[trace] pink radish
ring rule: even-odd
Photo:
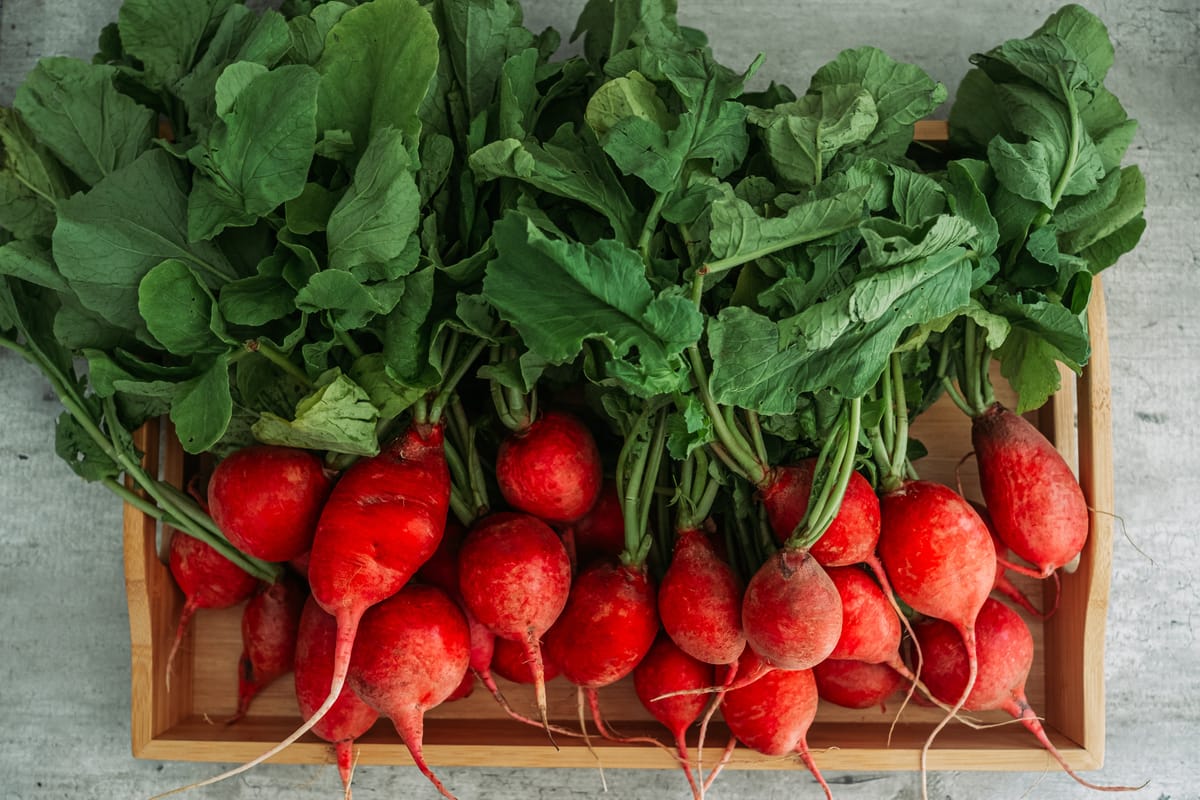
[[[742,586],[729,564],[721,559],[707,536],[699,530],[689,529],[678,533],[671,563],[662,580],[658,594],[658,609],[664,630],[685,653],[707,664],[730,664],[736,662],[745,647],[746,639],[742,629]]]
[[[883,707],[885,700],[899,690],[904,682],[904,677],[886,664],[849,660],[827,659],[813,668],[819,696],[823,700],[848,708],[863,709],[875,706]]]
[[[722,709],[723,716],[732,734],[747,747],[769,756],[781,756],[797,753],[824,790],[827,798],[832,798],[829,788],[812,758],[808,748],[807,734],[816,714],[818,703],[816,684],[811,669],[789,670],[776,669],[767,673],[751,684],[727,692]]]
[[[425,763],[422,747],[424,713],[447,699],[461,683],[470,661],[470,635],[466,621],[457,604],[438,588],[412,584],[367,611],[362,617],[361,634],[352,655],[349,679],[351,687],[366,703],[391,719],[418,768],[446,798],[453,798]]]
[[[245,716],[254,697],[273,681],[292,670],[295,656],[296,640],[301,613],[308,595],[307,587],[297,578],[286,573],[275,583],[266,587],[250,599],[243,611],[241,628],[243,647],[238,669],[238,706],[234,715],[226,724],[238,721]]]
[[[209,481],[207,493],[208,507],[214,522],[236,548],[252,556],[274,562],[288,561],[302,554],[311,546],[318,518],[331,486],[320,458],[311,452],[294,448],[263,445],[256,445],[236,451],[218,463]]]
[[[634,670],[633,677],[635,692],[644,707],[672,733],[683,770],[695,796],[700,796],[700,791],[691,768],[686,739],[686,731],[702,714],[708,701],[703,694],[677,694],[661,699],[662,695],[709,686],[714,680],[714,669],[712,665],[694,658],[679,647],[667,636],[659,636],[654,645]]]
[[[297,633],[294,667],[296,693],[301,715],[305,718],[310,717],[324,701],[332,676],[337,634],[337,622],[310,597],[303,608]],[[362,701],[348,685],[344,685],[331,709],[312,728],[313,733],[334,745],[337,765],[344,787],[346,800],[351,798],[350,786],[353,763],[353,741],[371,728],[378,719],[379,713]]]
[[[580,519],[592,508],[600,491],[602,476],[599,452],[592,434],[576,416],[562,411],[546,411],[527,427],[514,432],[502,442],[496,457],[496,477],[502,496],[511,506],[548,522],[568,523]]]
[[[179,620],[175,638],[167,658],[165,673],[168,687],[174,661],[192,617],[198,609],[218,609],[232,607],[249,597],[259,585],[258,581],[206,543],[177,531],[171,538],[168,563],[171,574],[186,598]]]
[[[786,547],[769,558],[750,580],[743,599],[742,620],[747,641],[751,647],[778,668],[788,670],[808,669],[828,657],[837,643],[842,631],[842,603],[836,588],[825,571],[809,553]]]
[[[962,707],[970,711],[1004,710],[1022,722],[1070,776],[1083,786],[1102,791],[1131,791],[1142,787],[1096,785],[1083,779],[1072,770],[1049,740],[1043,727],[1025,695],[1025,684],[1033,662],[1034,642],[1028,627],[1018,614],[999,601],[988,598],[976,618],[978,676],[972,685],[970,680],[972,669],[969,657],[957,632],[951,624],[935,619],[924,620],[914,627],[925,658],[924,679],[934,695],[947,702],[965,694]]]
[[[992,523],[999,536],[1016,555],[1037,567],[1036,577],[1047,577],[1057,569],[1073,561],[1082,549],[1089,531],[1089,513],[1083,493],[1068,464],[1040,431],[1026,420],[997,403],[972,420],[972,438],[980,475],[980,483]]]
[[[466,607],[481,624],[499,637],[523,642],[534,673],[538,710],[544,725],[549,727],[540,639],[564,610],[571,588],[571,566],[565,549],[555,532],[545,523],[530,515],[504,512],[488,515],[474,525],[463,542],[459,555],[459,587]]]

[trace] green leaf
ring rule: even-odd
[[[226,354],[219,354],[204,372],[181,385],[170,410],[170,416],[184,450],[190,453],[203,453],[221,438],[229,424],[232,414],[232,399],[229,377],[229,362]]]
[[[138,309],[151,335],[171,353],[186,355],[208,352],[221,347],[221,343],[211,334],[210,325],[213,313],[213,299],[192,270],[180,260],[168,259],[150,270],[141,281],[138,292]]]
[[[402,132],[385,127],[376,130],[354,173],[354,180],[329,217],[327,231],[330,265],[336,269],[348,269],[361,264],[393,261],[401,255],[418,226],[420,197]]]
[[[1120,257],[1135,248],[1146,228],[1146,220],[1140,215],[1117,230],[1079,252],[1078,255],[1088,261],[1092,272],[1096,273],[1115,264]]]
[[[366,391],[348,377],[336,370],[322,377],[319,388],[298,403],[293,420],[289,421],[271,413],[263,413],[251,428],[255,437],[262,443],[363,456],[373,456],[379,452],[375,423],[380,415]]]
[[[79,476],[87,481],[94,481],[117,478],[122,471],[118,464],[109,456],[76,419],[67,412],[63,412],[57,419],[55,429],[55,451],[70,467]]]
[[[672,458],[681,461],[686,460],[696,449],[714,441],[715,437],[712,421],[699,397],[694,393],[687,393],[682,401],[683,407],[671,413],[667,420],[668,439],[667,445]]]
[[[631,391],[644,397],[680,388],[688,377],[681,352],[700,337],[702,317],[683,292],[655,295],[645,277],[645,266],[635,250],[605,239],[592,246],[548,239],[521,215],[509,214],[496,224],[493,235],[497,251],[484,280],[484,297],[519,331],[528,347],[551,364],[567,363],[579,355],[587,340],[601,341],[615,359],[611,366]]]
[[[55,202],[69,194],[62,168],[50,153],[39,144],[33,134],[12,109],[0,106],[0,229],[6,229],[19,239],[51,235],[55,222]]]
[[[977,232],[973,225],[965,219],[954,215],[941,214],[912,229],[881,217],[873,217],[862,224],[861,231],[866,250],[860,257],[863,267],[886,266],[916,261],[971,241]]]
[[[109,66],[89,64],[75,59],[57,57],[42,59],[17,91],[14,106],[38,140],[90,186],[116,170],[129,164],[150,147],[157,120],[156,113],[117,91],[113,82],[118,70]]]
[[[237,277],[220,249],[207,242],[190,242],[184,229],[187,198],[180,168],[171,156],[157,149],[142,154],[131,164],[105,178],[86,194],[77,194],[59,205],[59,220],[53,234],[53,255],[61,273],[75,288],[84,305],[114,325],[132,331],[146,330],[137,309],[137,289],[144,275],[164,260],[177,259],[196,268],[209,286]]]
[[[364,151],[374,131],[383,127],[391,127],[411,135],[419,130],[417,110],[426,94],[437,67],[438,55],[438,33],[427,11],[415,0],[376,0],[345,12],[331,30],[317,68],[321,75],[318,123],[321,130],[337,129],[349,131],[358,152]]]
[[[585,112],[585,120],[599,139],[603,141],[603,137],[619,122],[632,117],[643,119],[664,131],[675,127],[675,121],[658,95],[656,87],[639,72],[632,71],[626,75],[615,78],[601,85],[588,101]]]
[[[223,16],[237,0],[125,0],[120,9],[118,20],[121,43],[126,52],[142,62],[149,77],[158,85],[169,86],[190,72],[194,64],[202,42],[215,32]]]
[[[534,43],[533,35],[522,26],[522,9],[515,0],[441,0],[438,4],[446,48],[456,81],[463,89],[467,115],[470,120],[488,110],[493,103],[503,66],[509,57],[530,47]]]
[[[894,166],[892,202],[901,223],[910,226],[917,226],[943,213],[947,204],[947,199],[941,186],[930,176],[907,169]]]
[[[983,257],[994,253],[999,243],[999,231],[997,222],[988,202],[988,194],[994,183],[994,178],[986,162],[973,159],[959,159],[948,163],[946,174],[946,198],[950,209],[954,214],[970,223],[978,233],[970,242],[973,249]]]
[[[1080,226],[1062,235],[1058,244],[1065,253],[1079,253],[1124,227],[1142,214],[1146,204],[1146,189],[1144,177],[1135,164],[1120,170],[1118,187],[1113,201],[1101,210],[1097,210]]]
[[[323,53],[328,33],[342,16],[354,6],[351,4],[330,0],[314,7],[306,16],[297,16],[287,20],[292,41],[291,59],[297,63],[316,64]]]
[[[1039,337],[1054,349],[1068,366],[1077,369],[1087,362],[1091,351],[1089,338],[1083,318],[1058,303],[1044,300],[1024,304],[1018,298],[1006,296],[993,305],[993,311],[1004,316],[1009,320],[1014,332],[1019,331]]]
[[[1100,19],[1080,5],[1070,4],[1056,10],[1034,34],[1052,36],[1062,41],[1069,49],[1071,56],[1081,61],[1096,81],[1102,81],[1113,64],[1114,52],[1106,27]]]
[[[430,389],[441,380],[440,372],[432,363],[431,353],[436,325],[434,319],[436,269],[426,268],[414,273],[407,278],[405,292],[399,303],[393,308],[386,319],[383,351],[388,372],[406,386],[422,390]]]
[[[396,418],[411,406],[426,393],[427,388],[407,386],[394,379],[389,375],[385,358],[383,353],[372,353],[357,358],[351,366],[349,372],[349,377],[366,392],[373,406],[378,409],[380,418],[387,420]]]
[[[48,251],[35,242],[26,240],[16,240],[0,247],[0,274],[15,277],[60,292],[68,291],[68,285],[55,267]]]
[[[1061,377],[1056,363],[1062,358],[1060,352],[1044,339],[1034,333],[1018,328],[1014,328],[996,355],[1001,365],[1001,372],[1018,395],[1017,413],[1022,413],[1039,408],[1061,387]]]
[[[318,272],[296,295],[296,305],[301,311],[312,312],[327,310],[338,312],[335,317],[343,331],[362,327],[376,315],[389,313],[404,294],[404,281],[389,282],[378,285],[364,284],[350,272],[331,269]]]
[[[212,238],[228,225],[243,226],[252,224],[286,201],[298,197],[304,189],[315,146],[318,75],[312,68],[302,65],[285,66],[269,72],[253,62],[238,62],[225,69],[216,86],[219,123],[192,158],[200,168],[189,202],[188,223],[189,237],[194,241]]]
[[[499,137],[523,140],[530,134],[538,116],[542,99],[537,88],[537,76],[539,53],[535,48],[529,48],[511,57],[504,63],[499,89]]]
[[[748,120],[761,128],[766,151],[777,174],[787,189],[795,190],[815,185],[824,178],[826,165],[840,149],[867,141],[879,121],[874,97],[856,84],[833,86],[818,94],[809,94],[793,102],[780,105],[768,110],[750,108]]]
[[[311,182],[306,184],[301,194],[285,203],[285,216],[288,229],[300,235],[305,235],[325,230],[331,214],[344,193],[331,190],[319,183]]]

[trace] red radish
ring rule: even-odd
[[[449,507],[450,479],[443,448],[442,425],[413,424],[384,448],[379,455],[356,462],[343,473],[324,506],[313,543],[309,569],[310,588],[317,603],[337,620],[338,635],[330,687],[324,703],[288,737],[255,759],[214,777],[185,788],[197,788],[237,775],[276,755],[313,727],[335,703],[345,683],[359,622],[367,609],[398,592],[439,547]],[[455,677],[454,687],[462,680],[461,674]]]
[[[706,535],[699,530],[691,529],[678,533],[671,563],[662,580],[658,594],[658,609],[664,630],[685,653],[707,664],[730,664],[736,662],[745,647],[746,639],[742,629],[742,586],[729,564],[721,559]]]
[[[1047,577],[1057,569],[1071,562],[1081,552],[1089,531],[1088,507],[1083,493],[1068,464],[1040,431],[1025,419],[997,403],[972,420],[972,438],[980,475],[980,483],[992,523],[999,536],[1016,555],[1038,568],[1037,577]]]
[[[468,668],[470,657],[470,635],[466,620],[457,604],[438,588],[411,583],[389,598],[369,609],[362,617],[361,633],[352,655],[349,682],[355,692],[369,705],[390,718],[407,747],[416,765],[445,798],[453,798],[425,763],[422,751],[424,713],[447,699],[460,684]]]
[[[832,798],[829,788],[812,758],[807,745],[807,733],[815,717],[818,705],[818,694],[812,671],[808,669],[792,670],[774,669],[747,686],[727,692],[722,709],[723,716],[732,734],[747,747],[769,756],[781,756],[797,753],[823,788],[827,798]]]
[[[925,658],[924,678],[933,695],[947,702],[964,694],[963,708],[970,711],[1004,710],[1022,722],[1071,777],[1084,786],[1101,791],[1120,791],[1135,790],[1142,787],[1102,786],[1087,782],[1072,770],[1049,740],[1042,725],[1025,696],[1025,684],[1033,662],[1034,642],[1028,627],[1018,614],[999,601],[988,598],[976,618],[978,677],[968,690],[970,668],[968,655],[953,625],[936,619],[923,620],[914,627]]]
[[[524,643],[497,637],[495,643],[490,669],[497,675],[510,682],[531,685],[535,682],[534,669],[528,658]],[[543,652],[543,680],[548,683],[560,674],[560,670],[556,663]]]
[[[542,721],[548,727],[541,638],[564,610],[571,588],[571,566],[563,543],[547,524],[528,514],[504,512],[489,515],[475,524],[462,543],[458,560],[459,587],[466,607],[481,624],[499,637],[523,642],[534,673],[537,702]]]
[[[596,562],[579,574],[573,585],[565,609],[545,636],[545,648],[567,679],[583,688],[601,688],[629,675],[652,646],[659,628],[654,586],[644,570],[611,562]]]
[[[845,566],[868,561],[873,556],[880,532],[880,502],[869,482],[859,472],[852,472],[838,512],[828,529],[809,550],[822,566]],[[794,465],[774,468],[769,477],[767,485],[760,492],[775,537],[781,545],[792,535],[808,508],[817,459],[805,459]]]
[[[605,480],[594,505],[585,515],[570,525],[569,530],[574,539],[578,563],[581,567],[598,558],[617,558],[625,548],[624,520],[620,497],[615,482],[611,480]]]
[[[960,708],[976,679],[977,670],[975,620],[994,583],[996,564],[994,547],[986,526],[968,502],[948,487],[927,481],[908,481],[882,497],[882,526],[879,548],[880,557],[895,593],[917,612],[947,621],[959,632],[965,644],[970,668],[966,687],[953,708],[931,733],[922,749],[921,764],[924,796],[926,792],[924,780],[927,751],[937,734]]]
[[[303,608],[297,633],[294,664],[294,673],[296,693],[301,715],[307,719],[318,709],[324,700],[331,681],[337,635],[337,622],[309,597]],[[334,745],[338,768],[345,790],[345,799],[349,800],[354,740],[371,728],[378,719],[379,713],[362,701],[349,686],[345,684],[334,704],[312,729],[313,733]]]
[[[307,587],[297,578],[285,573],[281,578],[252,597],[243,610],[241,630],[243,647],[238,669],[238,705],[236,713],[227,723],[233,723],[244,717],[254,697],[264,688],[293,669],[297,633],[301,615],[308,593]]]
[[[841,600],[836,588],[825,571],[809,553],[786,547],[769,558],[750,580],[743,599],[742,621],[747,641],[752,648],[778,668],[786,670],[808,669],[828,657],[837,643],[842,629]]]
[[[213,521],[237,549],[252,556],[274,562],[288,561],[302,554],[311,546],[318,518],[331,486],[320,458],[312,452],[288,447],[256,445],[237,450],[217,464],[208,485],[208,505]]]
[[[177,531],[170,541],[168,565],[175,582],[186,598],[180,617],[174,641],[167,657],[166,680],[169,686],[173,663],[192,617],[198,609],[220,609],[234,606],[249,597],[259,585],[258,581],[206,543]]]
[[[1020,589],[1009,578],[1007,574],[1009,569],[1007,559],[1008,549],[1001,539],[992,530],[993,544],[997,553],[997,565],[993,591],[999,592],[1028,613],[1043,620],[1048,618],[1056,611],[1058,602],[1058,592],[1055,593],[1055,600],[1047,612],[1040,611]],[[1058,589],[1058,575],[1055,571],[1054,578]]]
[[[467,528],[452,515],[447,518],[446,526],[440,542],[432,556],[421,565],[416,574],[416,578],[427,584],[440,588],[453,598],[459,599],[458,557],[462,542],[467,532]]]
[[[883,706],[885,700],[901,688],[904,682],[904,677],[886,664],[849,660],[827,659],[813,668],[819,696],[823,700],[848,708],[863,709],[875,706]]]
[[[502,495],[511,506],[550,522],[568,523],[580,519],[591,509],[599,494],[602,478],[599,452],[592,434],[577,417],[561,411],[549,411],[543,413],[526,428],[513,433],[502,442],[496,457],[496,478]]]
[[[307,550],[298,556],[289,560],[288,565],[307,582],[308,578],[308,572],[311,554],[311,550]]]
[[[660,636],[633,672],[635,692],[644,707],[672,733],[682,767],[695,796],[701,795],[691,768],[687,747],[686,731],[702,714],[709,700],[702,694],[684,694],[658,699],[663,695],[683,690],[697,689],[708,686],[715,681],[713,665],[694,658],[679,647],[667,636]]]

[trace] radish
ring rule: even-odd
[[[905,679],[901,674],[885,663],[873,663],[851,660],[828,659],[813,667],[819,698],[840,706],[856,709],[863,709],[875,706],[883,707],[885,700],[901,688]]]
[[[252,597],[243,610],[241,630],[243,647],[238,669],[238,705],[235,714],[226,723],[231,724],[243,718],[255,696],[273,681],[292,670],[295,654],[297,633],[301,615],[308,593],[307,587],[298,579],[285,573],[280,580],[262,590]]]
[[[678,647],[690,656],[708,664],[730,664],[735,662],[745,648],[746,638],[742,628],[742,586],[729,564],[720,558],[708,537],[698,529],[692,528],[678,532],[671,564],[664,575],[658,591],[658,609],[663,628]]]
[[[294,665],[295,688],[301,715],[308,719],[323,703],[331,681],[338,628],[335,619],[321,609],[310,595],[303,607],[297,632]],[[344,787],[346,800],[351,800],[350,786],[353,762],[353,741],[371,728],[378,719],[378,712],[362,701],[349,686],[345,684],[334,704],[312,728],[313,733],[334,745],[337,765]]]
[[[1073,561],[1081,551],[1089,532],[1089,513],[1083,493],[1068,464],[1040,431],[1025,419],[997,403],[972,420],[972,440],[979,469],[981,487],[993,525],[998,535],[1015,554],[1037,567],[1036,577],[1047,577],[1057,569]]]
[[[786,548],[776,553],[757,571],[748,584],[743,601],[742,620],[748,644],[777,668],[788,670],[808,669],[828,657],[838,642],[842,629],[841,599],[835,586],[826,572],[808,552]]]
[[[1101,786],[1086,781],[1072,770],[1049,740],[1043,727],[1025,695],[1025,684],[1033,662],[1034,642],[1028,627],[1018,614],[999,601],[988,598],[976,618],[978,675],[973,684],[969,681],[973,666],[953,625],[936,619],[923,620],[914,627],[925,658],[924,678],[934,696],[946,701],[966,694],[961,707],[971,711],[1004,710],[1022,723],[1071,777],[1083,786],[1102,791],[1132,791],[1143,787]]]
[[[578,565],[585,566],[597,558],[618,557],[624,548],[624,522],[620,496],[613,480],[605,480],[594,505],[585,515],[569,525],[564,534],[569,531],[575,544]]]
[[[524,643],[497,637],[495,643],[491,664],[491,671],[502,678],[514,683],[533,685],[535,681],[533,665],[529,661]],[[560,674],[559,666],[543,652],[543,680],[548,683]]]
[[[695,796],[700,796],[700,791],[691,767],[687,748],[686,731],[702,714],[708,700],[701,694],[681,694],[659,699],[663,695],[683,690],[697,689],[712,684],[714,680],[714,666],[690,655],[674,643],[670,637],[660,635],[650,650],[634,670],[633,677],[635,692],[644,707],[672,733],[683,770]]]
[[[237,450],[217,464],[210,479],[207,492],[208,506],[212,519],[233,545],[244,553],[269,561],[282,562],[298,557],[311,546],[318,518],[331,487],[320,458],[311,452],[289,447],[256,445]]]
[[[564,610],[571,587],[571,566],[564,546],[552,529],[538,518],[525,514],[502,512],[485,517],[474,525],[463,542],[458,559],[459,586],[465,606],[481,624],[497,636],[523,642],[533,671],[538,710],[544,725],[549,727],[540,639]]]
[[[361,630],[351,661],[349,679],[350,685],[363,701],[391,719],[416,765],[444,797],[453,798],[425,762],[422,751],[423,713],[445,701],[460,684],[468,668],[470,657],[470,635],[466,620],[457,604],[438,588],[412,583],[367,611],[362,617]]]
[[[186,598],[179,620],[174,641],[168,655],[165,669],[166,681],[169,688],[173,664],[191,619],[198,609],[220,609],[234,606],[249,597],[260,584],[256,579],[228,560],[209,545],[181,532],[177,532],[172,536],[169,548],[168,566],[175,582]]]
[[[808,669],[794,670],[774,669],[751,684],[726,692],[722,713],[731,733],[747,747],[769,756],[781,756],[797,753],[824,790],[827,798],[832,798],[830,790],[810,754],[806,737],[818,709],[818,695],[812,671]]]
[[[502,442],[496,457],[496,478],[502,496],[512,506],[549,522],[568,523],[580,519],[592,508],[600,492],[602,476],[599,452],[591,432],[576,416],[560,411],[543,412],[527,426],[515,431]]]
[[[866,562],[873,557],[880,530],[880,502],[870,484],[858,471],[851,474],[838,511],[828,528],[809,550],[822,566],[844,566]],[[760,496],[766,509],[773,533],[781,546],[794,533],[808,509],[817,459],[809,458],[792,465],[773,469],[766,487],[760,490]]]

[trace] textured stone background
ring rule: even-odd
[[[1112,353],[1116,508],[1128,532],[1116,541],[1105,667],[1108,690],[1108,754],[1105,768],[1089,777],[1115,783],[1152,783],[1134,796],[1158,800],[1200,798],[1200,688],[1195,672],[1200,661],[1200,591],[1188,566],[1195,557],[1196,523],[1190,505],[1200,493],[1196,414],[1200,412],[1200,342],[1196,197],[1200,194],[1200,4],[1195,0],[1091,2],[1090,7],[1109,24],[1118,54],[1110,85],[1143,126],[1131,154],[1149,181],[1149,226],[1140,248],[1106,275]],[[0,799],[141,797],[212,774],[213,765],[140,762],[129,757],[129,645],[121,566],[120,505],[103,490],[81,484],[52,452],[53,420],[60,410],[45,381],[5,350],[0,357],[0,721]],[[813,70],[845,47],[872,43],[923,67],[953,88],[966,68],[966,55],[1033,30],[1056,4],[1031,0],[933,0],[913,7],[880,0],[796,4],[779,0],[681,0],[683,21],[710,32],[719,56],[729,64],[747,63],[760,50],[770,56],[760,74],[803,88]],[[116,16],[119,0],[3,0],[0,10],[0,102],[7,102],[36,57],[55,54],[90,56],[98,28]],[[439,771],[461,798],[582,798],[602,794],[594,770],[461,769]],[[931,778],[931,796],[938,798],[1083,798],[1091,793],[1055,774],[945,773]],[[327,798],[341,796],[333,768],[266,766],[199,796],[229,798]],[[733,773],[724,775],[711,796],[728,799],[818,797],[820,791],[804,773]],[[915,797],[918,785],[914,773],[829,775],[841,800]],[[355,778],[358,798],[434,796],[422,777],[412,769],[363,767]],[[683,784],[676,772],[608,772],[609,796],[622,798],[680,797]],[[583,1],[527,0],[529,24],[570,30]]]

